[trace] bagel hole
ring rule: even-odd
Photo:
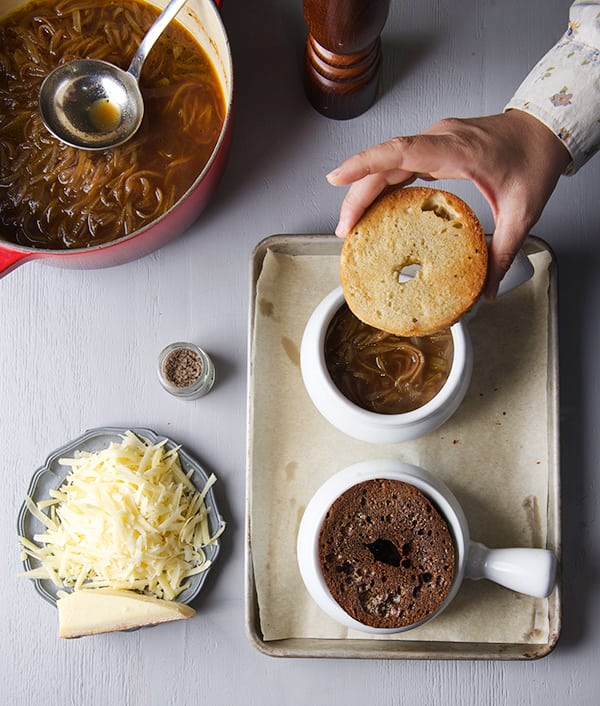
[[[394,271],[395,276],[400,283],[404,278],[414,279],[422,269],[421,263],[410,263],[399,268]]]

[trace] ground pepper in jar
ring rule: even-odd
[[[215,378],[215,372],[213,363],[206,353],[193,343],[178,342],[171,344],[164,349],[159,356],[158,369],[159,380],[167,391],[176,396],[189,399],[193,399],[204,395],[212,388]]]
[[[188,387],[196,381],[202,372],[202,361],[196,352],[188,348],[179,348],[173,350],[168,354],[163,363],[163,373],[166,380],[176,387]]]

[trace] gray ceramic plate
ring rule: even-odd
[[[103,427],[90,430],[78,438],[59,448],[49,455],[44,465],[34,473],[27,494],[35,503],[49,498],[49,490],[60,486],[70,471],[69,467],[62,466],[59,462],[60,458],[73,456],[75,450],[96,451],[104,449],[113,441],[119,442],[128,428]],[[209,478],[203,468],[184,449],[179,448],[179,456],[183,472],[193,471],[190,479],[200,492]],[[43,532],[45,528],[29,511],[24,502],[19,511],[17,524],[18,534],[34,541],[32,536]],[[199,593],[206,579],[210,566],[207,570],[190,578],[190,586],[177,596],[176,600],[182,603],[190,603]],[[205,497],[211,535],[217,532],[223,522],[215,501],[212,487]],[[58,590],[66,590],[58,587],[49,579],[33,579],[35,589],[44,599],[55,605]],[[133,433],[148,440],[154,445],[165,438],[148,429],[142,428],[129,428]],[[204,549],[207,558],[213,564],[219,552],[219,540]],[[41,564],[36,560],[28,556],[24,561],[25,571],[36,568]],[[168,438],[166,446],[170,450],[178,445]]]

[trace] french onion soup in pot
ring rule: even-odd
[[[332,381],[346,398],[361,408],[381,414],[395,415],[418,409],[434,398],[446,382],[452,366],[454,352],[452,334],[448,327],[431,335],[404,337],[385,332],[361,322],[344,303],[333,317],[326,332],[324,350],[327,368]]]
[[[140,76],[140,86],[144,97],[145,113],[141,127],[134,137],[119,147],[91,152],[64,145],[46,130],[39,115],[37,102],[41,81],[58,64],[81,58],[102,59],[126,68],[142,38],[159,13],[158,8],[141,0],[33,0],[0,19],[0,239],[27,247],[60,250],[92,247],[125,237],[153,223],[181,200],[210,160],[222,130],[226,112],[225,97],[215,69],[204,49],[183,25],[172,21],[151,51]]]

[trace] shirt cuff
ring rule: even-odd
[[[571,155],[572,161],[564,174],[573,174],[581,168],[600,147],[600,51],[586,44],[572,41],[569,30],[564,37],[542,58],[522,83],[504,110],[515,108],[527,112],[538,119],[557,135]]]

